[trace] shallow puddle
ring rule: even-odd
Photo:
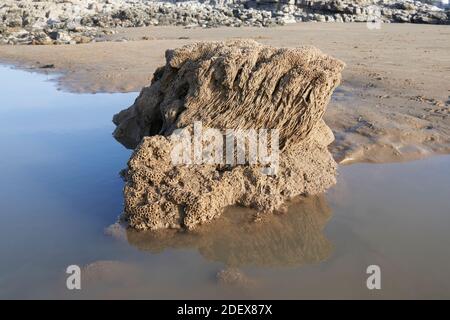
[[[119,173],[131,154],[112,138],[112,115],[132,103],[137,94],[74,94],[57,91],[49,76],[0,67],[1,166],[0,197],[0,298],[375,298],[450,298],[450,279],[447,274],[450,267],[450,156],[439,156],[420,161],[384,165],[358,164],[341,167],[337,185],[325,195],[292,201],[288,214],[268,217],[257,224],[249,222],[250,210],[243,208],[230,208],[223,217],[191,234],[173,232],[141,233],[112,229],[114,236],[105,235],[104,229],[115,222],[122,209],[122,182]],[[82,289],[69,291],[66,287],[66,269],[70,264],[82,267]],[[381,290],[367,290],[368,265],[378,265],[381,270]],[[230,284],[219,283],[216,276],[223,269],[235,276]]]

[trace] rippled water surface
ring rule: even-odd
[[[360,164],[341,167],[337,185],[325,195],[292,201],[287,215],[272,217],[263,223],[253,224],[248,222],[249,209],[231,208],[222,218],[192,234],[182,234],[173,232],[149,233],[115,230],[114,236],[106,235],[104,229],[115,222],[122,209],[122,181],[118,175],[131,154],[112,138],[112,115],[132,103],[137,94],[74,94],[58,91],[48,76],[0,67],[0,146],[1,152],[0,209],[0,298],[431,298],[450,298],[450,157],[442,156],[414,162],[382,165]],[[66,287],[66,266],[74,264],[82,267],[82,290],[69,291]],[[366,286],[366,267],[376,264],[381,268],[381,290],[368,290]],[[218,284],[216,273],[226,269],[239,278],[237,285]]]

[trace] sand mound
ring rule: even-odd
[[[208,42],[196,43],[166,52],[166,65],[155,72],[152,84],[144,89],[131,107],[114,116],[113,122],[117,125],[114,135],[118,141],[131,148],[137,147],[129,162],[124,193],[125,197],[125,214],[131,227],[138,229],[185,228],[191,229],[220,215],[227,206],[237,204],[253,208],[261,212],[271,212],[282,209],[285,201],[300,194],[316,194],[322,192],[335,183],[336,165],[326,147],[334,140],[332,132],[323,122],[322,117],[333,90],[339,84],[343,63],[323,54],[316,48],[280,49],[262,45],[249,39],[224,42]],[[180,146],[180,137],[190,136],[198,131],[202,137],[207,136],[209,128],[220,129],[224,136],[229,136],[227,130],[242,130],[277,129],[278,140],[270,140],[266,151],[282,150],[274,163],[255,163],[250,152],[245,152],[245,161],[228,163],[227,155],[219,157],[224,163],[199,161],[195,156],[192,162],[174,163],[173,151]],[[206,150],[211,153],[211,141],[216,141],[217,136],[212,140],[200,139],[200,161]],[[233,159],[240,149],[238,145],[233,151]],[[249,140],[245,140],[244,149],[251,146]],[[196,130],[196,122],[201,122],[201,128]],[[190,142],[185,148],[193,151]],[[219,152],[215,149],[215,157]]]

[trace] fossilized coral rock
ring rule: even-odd
[[[138,229],[185,228],[193,229],[196,225],[210,220],[220,215],[225,207],[236,204],[253,208],[261,212],[269,212],[282,209],[285,201],[297,195],[320,193],[335,183],[335,163],[326,146],[333,140],[331,131],[322,121],[314,129],[310,137],[281,152],[279,168],[276,175],[263,174],[259,165],[238,165],[229,170],[221,170],[213,164],[173,165],[171,159],[171,151],[174,146],[173,137],[156,136],[152,137],[145,137],[134,153],[128,164],[127,182],[124,190],[125,198],[125,210],[130,226]]]
[[[125,197],[125,214],[131,226],[138,229],[185,228],[191,229],[220,215],[225,207],[236,204],[252,207],[264,213],[282,209],[285,201],[300,194],[316,194],[322,192],[335,183],[336,165],[326,147],[334,140],[330,129],[323,122],[322,117],[333,90],[339,83],[343,63],[323,54],[316,48],[281,49],[265,46],[250,40],[237,40],[226,42],[209,42],[195,43],[166,53],[167,64],[156,71],[151,86],[144,88],[134,105],[113,117],[117,128],[114,133],[115,137],[127,147],[137,148],[129,162],[124,193]],[[203,127],[221,129],[278,129],[281,152],[276,176],[263,174],[261,164],[249,163],[225,167],[215,164],[205,164],[199,163],[187,165],[174,164],[171,156],[178,139],[173,134],[175,129],[192,130],[194,121],[201,121]]]

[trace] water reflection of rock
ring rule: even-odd
[[[249,265],[258,266],[295,266],[319,262],[328,258],[332,250],[332,245],[322,232],[331,215],[331,211],[324,196],[312,196],[291,202],[286,214],[264,216],[263,221],[255,223],[250,220],[251,215],[248,208],[230,208],[223,216],[209,224],[199,228],[193,232],[179,232],[174,230],[154,231],[136,231],[131,229],[127,230],[127,238],[130,244],[142,250],[158,253],[170,248],[184,249],[195,248],[208,260],[223,262],[227,265],[236,267]]]

